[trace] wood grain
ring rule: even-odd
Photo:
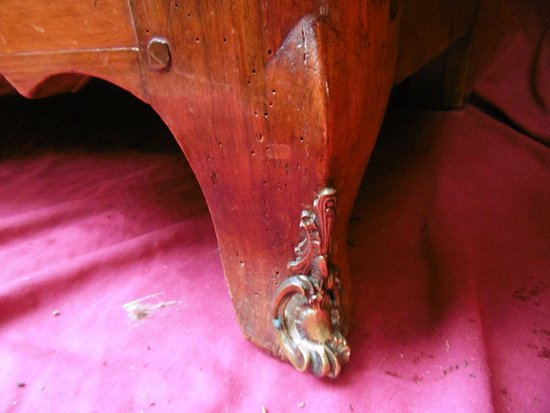
[[[356,191],[378,131],[393,80],[396,57],[396,25],[390,22],[389,2],[359,2],[345,7],[339,2],[194,2],[154,2],[137,0],[132,2],[142,52],[153,35],[168,39],[173,60],[169,72],[145,71],[150,102],[171,129],[184,151],[205,194],[216,230],[229,289],[244,335],[275,354],[278,350],[270,320],[271,300],[277,285],[288,276],[287,264],[300,237],[299,220],[301,211],[323,187],[332,185],[341,193],[333,254],[345,283],[349,287],[345,246],[347,222]]]
[[[68,0],[29,1],[13,0],[2,0],[0,15],[0,55],[34,51],[60,51],[86,49],[102,49],[112,47],[130,46],[136,43],[131,16],[127,2],[120,0],[92,0],[88,1]]]
[[[74,91],[75,86],[72,81],[76,74],[95,77],[106,80],[129,91],[142,100],[148,101],[143,83],[138,48],[119,48],[121,49],[87,50],[68,51],[61,53],[30,53],[0,56],[0,71],[8,82],[22,95],[30,98],[42,97],[57,93]],[[58,74],[69,74],[65,77],[49,79]]]
[[[97,0],[89,1],[65,0],[52,0],[45,2],[32,2],[16,0],[3,0],[0,8],[0,74],[20,93],[28,97],[40,97],[67,91],[74,91],[80,84],[81,80],[77,80],[75,73],[102,78],[128,90],[141,99],[146,101],[146,94],[143,86],[137,44],[133,22],[128,3],[123,0]],[[64,73],[68,76],[56,76],[53,81],[47,82],[50,77]]]

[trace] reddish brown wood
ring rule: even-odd
[[[21,53],[39,50],[44,52],[48,51],[55,52],[79,49],[101,49],[117,46],[133,44],[135,41],[134,32],[128,5],[125,1],[115,0],[78,1],[74,0],[50,0],[46,2],[32,2],[17,0],[3,0],[0,15],[0,25],[2,32],[0,38],[1,50],[6,53]]]
[[[62,0],[53,0],[45,2],[35,2],[15,0],[3,0],[0,9],[0,73],[21,94],[28,97],[39,97],[64,91],[73,91],[82,85],[82,79],[74,74],[94,76],[111,82],[129,91],[143,100],[147,100],[143,85],[139,57],[133,22],[129,6],[126,0],[100,0],[96,1]],[[59,76],[53,81],[47,82],[52,75],[66,74],[70,76]]]
[[[415,72],[436,56],[440,55],[450,45],[466,34],[472,25],[476,16],[478,4],[478,0],[469,0],[465,1],[459,0],[401,0],[397,12],[400,19],[400,28],[398,61],[394,84],[399,83],[411,74]]]
[[[88,51],[77,50],[60,53],[35,53],[8,55],[3,55],[0,51],[0,71],[8,82],[22,95],[30,98],[35,97],[42,97],[47,95],[46,90],[51,87],[53,93],[73,91],[75,85],[71,81],[63,80],[68,87],[60,89],[59,84],[55,85],[55,81],[48,85],[48,80],[53,76],[63,74],[73,75],[74,73],[100,78],[108,81],[129,91],[142,100],[147,101],[146,94],[141,73],[138,48],[107,49]],[[58,81],[64,77],[58,77]]]
[[[392,85],[441,51],[469,25],[472,8],[458,1],[448,9],[444,0],[399,3],[386,0],[360,0],[349,2],[333,0],[223,1],[145,0],[85,2],[55,0],[41,6],[14,0],[9,0],[0,13],[0,72],[20,93],[31,97],[76,88],[82,78],[74,73],[104,78],[128,90],[151,104],[170,128],[190,162],[205,195],[216,230],[228,286],[243,333],[256,344],[275,354],[279,351],[271,322],[272,298],[277,287],[289,274],[286,263],[294,257],[294,248],[300,240],[299,215],[321,189],[330,185],[338,190],[338,213],[334,228],[331,260],[339,267],[344,287],[344,315],[350,320],[349,279],[346,251],[347,225],[356,192],[379,130]],[[72,74],[62,77],[64,85],[43,82],[60,72]],[[417,34],[413,29],[418,21],[428,21]]]
[[[290,2],[200,2],[192,3],[135,1],[132,5],[138,24],[142,61],[146,61],[146,46],[152,35],[168,39],[173,58],[169,72],[145,71],[150,102],[167,123],[180,143],[204,191],[216,229],[229,288],[244,334],[257,344],[276,353],[277,348],[270,319],[271,298],[278,283],[288,276],[287,264],[300,237],[299,222],[300,212],[322,188],[331,185],[340,192],[339,213],[334,236],[333,260],[339,266],[348,292],[349,288],[344,242],[348,218],[358,185],[377,134],[393,79],[396,56],[396,24],[390,21],[389,2],[359,2],[345,8],[336,3],[301,2],[298,9]],[[280,23],[289,29],[282,37]]]
[[[9,82],[5,80],[3,76],[0,75],[0,95],[7,94],[15,93],[16,92],[14,88],[11,86]]]

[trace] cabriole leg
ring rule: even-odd
[[[349,297],[350,286],[346,250],[347,224],[357,189],[380,126],[392,82],[395,57],[384,44],[395,40],[395,29],[390,23],[389,2],[367,2],[343,8],[338,2],[320,7],[317,1],[305,1],[291,7],[252,0],[233,2],[156,2],[133,0],[132,7],[138,26],[143,68],[150,102],[173,132],[196,175],[209,207],[216,231],[227,283],[242,331],[252,342],[276,355],[288,359],[301,370],[311,369],[315,375],[335,377],[349,357],[349,348],[345,336],[351,308]]]

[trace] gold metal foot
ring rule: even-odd
[[[313,207],[302,212],[300,227],[304,230],[305,237],[295,249],[296,259],[288,263],[288,268],[293,274],[280,285],[275,295],[272,318],[277,337],[283,353],[297,370],[304,371],[310,368],[313,374],[320,377],[327,376],[333,379],[339,375],[342,365],[349,361],[350,348],[341,332],[340,303],[341,288],[337,269],[329,261],[330,239],[336,211],[336,191],[331,188],[324,188],[313,201]]]

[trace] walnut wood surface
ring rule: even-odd
[[[222,1],[202,1],[100,0],[84,2],[57,0],[39,4],[12,0],[3,3],[0,13],[0,74],[21,93],[30,97],[77,88],[82,80],[77,74],[102,78],[128,90],[152,105],[169,127],[187,157],[205,194],[216,230],[229,289],[243,333],[255,343],[275,354],[278,350],[270,320],[272,296],[278,284],[288,276],[287,265],[300,238],[299,223],[300,213],[323,187],[332,186],[339,192],[339,207],[333,235],[332,260],[339,267],[344,286],[345,319],[350,320],[349,279],[346,251],[346,233],[351,207],[381,124],[392,85],[441,51],[467,29],[474,12],[460,1],[391,2],[386,0],[359,0],[351,2],[334,0]],[[153,38],[168,42],[170,60],[162,70],[152,64],[146,47]],[[65,73],[64,84],[43,82],[51,76]]]
[[[133,22],[129,6],[125,0],[93,0],[89,1],[67,0],[52,0],[41,2],[14,0],[4,0],[0,5],[0,73],[21,94],[28,97],[39,97],[64,91],[70,91],[78,87],[79,80],[75,81],[75,73],[102,78],[120,86],[142,99],[147,100],[142,82],[139,55]],[[58,76],[54,82],[45,82],[50,76],[64,73],[73,74],[66,79]]]
[[[257,344],[274,352],[278,351],[270,321],[271,298],[277,285],[288,276],[287,263],[293,256],[293,248],[300,239],[299,222],[301,210],[312,201],[319,190],[329,185],[340,191],[339,213],[334,236],[333,258],[349,291],[345,245],[347,222],[356,191],[378,131],[393,80],[396,48],[397,25],[390,22],[388,2],[365,2],[342,8],[336,3],[301,2],[297,13],[293,2],[272,2],[242,1],[237,3],[207,2],[189,3],[137,1],[133,3],[142,50],[152,34],[169,38],[173,59],[169,73],[146,71],[147,87],[151,104],[165,120],[184,150],[204,192],[216,229],[229,288],[244,334]],[[289,33],[281,36],[281,24]]]

